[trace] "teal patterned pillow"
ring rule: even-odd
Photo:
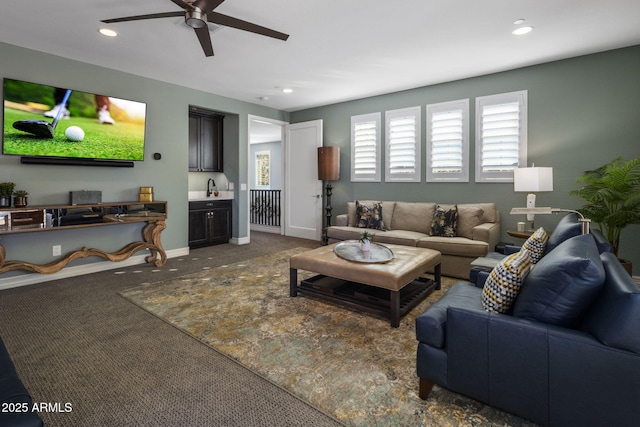
[[[502,260],[491,272],[484,286],[482,296],[482,306],[485,311],[497,313],[507,313],[511,308],[531,268],[531,259],[528,251],[521,251],[508,256]]]
[[[358,201],[356,201],[356,227],[361,228],[367,228],[385,231],[384,222],[382,214],[382,202],[374,203],[369,206],[362,204]]]
[[[521,249],[528,251],[531,258],[531,263],[536,264],[544,255],[546,246],[548,238],[548,235],[544,228],[540,227],[526,240]]]
[[[453,205],[451,208],[447,209],[439,205],[438,205],[435,211],[431,226],[430,236],[452,237],[456,236],[457,221],[458,213],[457,205]]]

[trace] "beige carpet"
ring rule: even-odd
[[[415,366],[416,347],[414,318],[441,296],[455,280],[445,279],[442,291],[437,291],[402,319],[400,328],[391,328],[387,320],[302,296],[291,299],[288,295],[288,261],[291,255],[308,249],[297,248],[157,283],[147,284],[122,292],[122,296],[298,396],[348,425],[361,426],[468,426],[497,425],[514,426],[533,425],[515,417],[449,391],[436,387],[427,401],[418,399]]]

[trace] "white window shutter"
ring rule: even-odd
[[[513,170],[527,163],[527,91],[510,93],[476,98],[476,182],[513,182]]]
[[[421,141],[421,134],[420,107],[411,107],[411,108],[389,111],[385,113],[386,121],[386,168],[385,179],[389,182],[420,182],[421,176],[421,169],[420,165],[421,159],[420,153]]]
[[[381,172],[381,160],[380,156],[381,148],[381,112],[357,116],[352,116],[351,121],[351,181],[358,182],[380,182]]]
[[[468,182],[469,170],[468,162],[469,138],[469,100],[461,100],[427,105],[427,182]]]

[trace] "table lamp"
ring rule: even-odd
[[[325,181],[326,183],[325,191],[326,199],[326,219],[324,227],[323,225],[322,239],[324,244],[328,244],[328,238],[326,233],[327,229],[331,224],[332,208],[331,204],[332,186],[330,182],[333,181],[339,180],[340,168],[340,147],[318,147],[318,180]]]
[[[532,167],[526,168],[518,168],[514,169],[514,192],[528,192],[526,207],[530,209],[535,207],[536,196],[534,192],[553,191],[553,169],[550,167]],[[527,220],[531,222],[531,229],[534,229],[534,221],[535,213],[527,213]]]

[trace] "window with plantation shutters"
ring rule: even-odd
[[[426,120],[427,136],[426,140],[427,152],[426,160],[427,170],[427,182],[469,182],[469,99],[427,105]]]
[[[513,182],[513,170],[519,167],[525,167],[527,163],[527,91],[515,92],[476,98],[476,182]]]
[[[421,156],[420,152],[421,142],[421,120],[420,107],[412,107],[398,110],[387,111],[385,114],[386,133],[385,154],[386,154],[385,161],[386,166],[385,179],[388,182],[420,182],[421,178]]]
[[[351,181],[356,182],[380,182],[381,178],[381,113],[374,113],[351,117]]]

